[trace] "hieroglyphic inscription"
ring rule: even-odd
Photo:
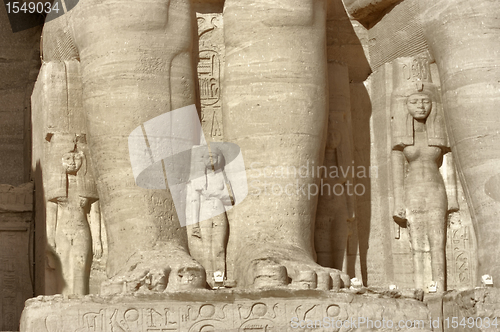
[[[451,221],[449,231],[448,229],[447,253],[448,283],[450,288],[460,289],[461,288],[467,288],[471,286],[472,279],[471,257],[471,253],[473,250],[470,237],[470,226],[462,224],[461,220],[459,220],[461,214],[455,213],[450,216]]]
[[[75,331],[77,332],[101,332],[105,331],[105,319],[104,315],[105,311],[103,309],[98,312],[87,312],[82,315],[80,324],[83,326]]]
[[[402,65],[402,70],[403,78],[409,81],[415,82],[420,81],[426,81],[430,78],[429,71],[429,67],[427,64],[428,60],[424,57],[416,57],[412,59],[411,63],[406,63]]]
[[[374,320],[379,319],[393,320],[411,311],[413,319],[427,319],[428,309],[425,304],[413,300],[367,297],[360,294],[358,300],[344,293],[325,292],[321,298],[315,298],[313,293],[303,298],[291,298],[269,297],[252,300],[228,292],[223,300],[207,302],[207,295],[204,302],[180,301],[178,295],[158,294],[147,296],[110,298],[92,297],[92,301],[79,299],[71,300],[61,298],[55,299],[35,299],[28,301],[23,318],[32,322],[47,321],[59,324],[25,324],[26,328],[20,332],[168,332],[172,331],[187,332],[220,332],[224,331],[243,332],[273,332],[292,331],[291,322],[320,320],[324,322],[345,321],[351,318],[363,317]],[[322,332],[331,331],[329,328],[318,328],[313,331]]]
[[[205,136],[211,141],[222,141],[223,135],[222,118],[221,83],[223,78],[224,60],[224,53],[223,26],[222,14],[207,14],[197,13],[199,43],[198,70],[199,93],[201,109],[201,116],[202,126]]]
[[[204,106],[211,106],[216,104],[220,99],[220,74],[221,70],[220,63],[220,55],[216,51],[210,50],[202,50],[199,55],[198,71],[200,88],[200,94],[201,104]]]

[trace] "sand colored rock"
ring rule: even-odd
[[[34,273],[32,266],[34,258],[31,250],[33,224],[32,220],[33,214],[33,184],[29,183],[16,187],[5,185],[0,185],[0,300],[0,329],[6,331],[18,330],[22,310],[25,300],[33,296],[33,288],[32,280]]]
[[[81,62],[83,89],[83,107],[89,131],[89,148],[95,171],[97,186],[101,200],[101,210],[105,219],[109,238],[108,276],[115,279],[105,285],[103,292],[121,292],[125,282],[131,290],[144,286],[161,290],[166,287],[168,278],[172,287],[184,281],[179,274],[204,276],[202,268],[188,255],[185,229],[179,227],[171,199],[166,190],[147,190],[136,186],[132,173],[127,142],[129,134],[144,122],[158,115],[194,103],[194,85],[190,50],[192,46],[190,7],[187,1],[177,1],[170,3],[157,2],[150,10],[157,11],[158,16],[144,27],[141,22],[145,12],[126,6],[116,5],[116,13],[123,12],[110,21],[101,19],[107,9],[94,10],[92,2],[82,3],[62,19],[48,22],[44,31],[44,56],[46,61],[56,61],[68,57],[77,59]],[[69,45],[68,49],[57,48],[61,43]],[[76,33],[68,36],[68,26]],[[142,39],[141,34],[157,34]],[[145,286],[145,277],[153,283]],[[134,73],[142,76],[138,82]],[[130,14],[132,18],[122,19]]]
[[[460,7],[441,2],[349,1],[300,0],[152,1],[148,6],[82,0],[71,11],[45,24],[43,36],[43,65],[33,96],[33,165],[37,170],[38,217],[55,259],[61,261],[60,279],[46,275],[48,289],[68,294],[89,292],[90,261],[102,254],[99,222],[103,220],[107,233],[107,278],[101,289],[102,294],[146,293],[145,306],[157,293],[193,290],[193,297],[179,305],[178,314],[192,304],[219,293],[201,289],[223,287],[257,289],[301,290],[337,290],[348,285],[350,276],[359,278],[355,292],[366,292],[362,285],[425,289],[465,288],[474,286],[486,272],[497,279],[495,217],[497,213],[496,132],[494,113],[498,97],[496,85],[496,11],[487,0],[474,3],[474,10],[468,12],[469,1],[460,0]],[[121,307],[110,310],[94,307],[78,320],[107,321],[113,329],[123,329],[161,313],[167,322],[158,328],[169,329],[169,317],[160,304],[155,308]],[[223,328],[245,329],[255,306],[261,329],[271,302],[247,303],[249,316],[236,322],[220,319],[204,326],[181,316],[176,328],[200,331]],[[240,201],[225,168],[233,160],[223,144],[237,146],[244,163],[249,195]],[[191,130],[180,122],[169,122],[180,137],[163,137],[163,131],[155,129],[163,116],[189,109],[195,125]],[[180,164],[156,157],[167,150],[176,150],[175,139],[193,147],[181,157],[187,162]],[[28,330],[45,323],[47,330],[65,327],[65,318],[48,313],[44,322],[25,325]],[[158,175],[142,186],[136,173],[137,163],[153,167]],[[44,299],[63,307],[118,299],[109,297],[80,300]],[[428,297],[427,310],[437,311],[442,297]],[[226,305],[198,308],[200,317]],[[180,193],[168,188],[186,179],[186,188]],[[77,286],[61,287],[67,280],[78,280]],[[364,298],[370,311],[378,306]],[[283,320],[288,309],[272,318]],[[175,199],[186,196],[181,209]],[[320,306],[330,301],[323,294]],[[82,236],[67,235],[79,229]],[[337,167],[337,177],[328,172]]]
[[[316,265],[313,245],[314,233],[314,223],[318,194],[308,191],[319,183],[317,175],[312,175],[312,169],[322,164],[326,137],[328,96],[326,76],[327,68],[325,36],[326,9],[324,1],[244,1],[226,1],[224,12],[226,59],[223,105],[224,133],[225,140],[239,145],[243,151],[249,182],[249,195],[240,206],[229,213],[230,229],[228,248],[228,276],[244,287],[252,286],[261,273],[271,265],[284,266],[292,283],[300,273],[323,272],[338,274],[335,270],[329,270]]]
[[[447,227],[446,222],[447,214],[458,210],[456,179],[454,175],[454,166],[450,162],[451,156],[442,111],[442,107],[437,88],[431,81],[429,61],[424,56],[414,58],[400,58],[394,62],[394,90],[392,96],[392,149],[391,156],[393,177],[394,203],[393,219],[399,223],[405,223],[408,228],[413,258],[415,288],[426,289],[433,283],[441,291],[446,291],[446,261],[445,248]],[[440,167],[444,168],[447,176],[443,177],[440,172]],[[430,274],[428,266],[430,260]]]
[[[460,178],[463,184],[471,211],[478,243],[478,276],[489,274],[496,278],[500,278],[500,267],[496,259],[498,250],[497,240],[498,236],[497,215],[500,208],[498,193],[499,188],[497,167],[500,150],[498,149],[499,131],[497,115],[500,98],[498,77],[500,68],[498,62],[500,21],[498,19],[499,7],[490,1],[471,2],[467,1],[458,1],[452,5],[444,1],[430,2],[426,1],[421,4],[422,12],[421,16],[431,51],[439,68],[443,97],[443,103],[452,149],[456,156],[456,163]]]
[[[27,303],[22,331],[158,330],[201,331],[287,330],[293,318],[356,317],[431,319],[441,317],[440,327],[428,326],[429,330],[444,328],[445,317],[485,317],[496,309],[493,290],[440,293],[447,289],[467,289],[478,285],[483,274],[492,274],[494,286],[499,276],[496,216],[500,212],[497,175],[498,43],[498,7],[492,1],[348,0],[156,0],[147,4],[80,0],[76,7],[44,24],[41,71],[33,95],[33,167],[36,190],[37,255],[46,256],[47,272],[34,277],[47,293],[82,294],[95,291],[102,279],[101,296],[40,298]],[[236,158],[244,164],[243,176],[234,178],[229,166]],[[107,267],[107,277],[89,271],[91,264]],[[8,208],[24,214],[27,203],[18,202]],[[342,290],[353,276],[355,289]],[[402,294],[409,294],[426,302],[404,299]],[[481,305],[472,308],[465,303],[469,298]],[[107,236],[100,235],[100,224],[105,225]]]
[[[407,298],[396,299],[379,294],[371,294],[360,295],[348,293],[336,293],[306,290],[298,291],[287,290],[279,292],[243,292],[225,291],[214,293],[210,291],[200,291],[189,293],[166,294],[104,297],[90,296],[71,299],[59,297],[40,297],[29,301],[22,320],[21,331],[26,332],[37,331],[45,329],[50,332],[62,330],[67,331],[99,331],[108,332],[120,330],[137,332],[161,330],[182,332],[235,331],[259,330],[264,331],[293,331],[307,326],[312,327],[316,324],[315,331],[330,331],[335,328],[335,324],[342,328],[351,329],[355,326],[360,329],[372,329],[376,326],[385,327],[379,330],[388,331],[387,325],[392,323],[394,327],[401,323],[420,324],[420,331],[430,331],[429,325],[430,311],[423,302]],[[249,295],[258,296],[258,300],[247,299]]]
[[[100,229],[100,219],[94,217],[94,224],[90,220],[91,207],[98,199],[87,142],[87,131],[85,119],[83,115],[80,64],[77,60],[70,60],[44,64],[34,90],[33,101],[33,121],[39,124],[35,131],[34,150],[34,161],[43,171],[43,176],[37,178],[37,183],[43,190],[38,190],[37,201],[46,212],[38,218],[45,221],[47,243],[46,256],[47,263],[46,274],[46,291],[67,294],[88,294],[90,270],[94,250],[97,255],[101,246],[100,234],[95,234],[96,229]]]

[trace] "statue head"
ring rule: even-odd
[[[66,134],[62,134],[58,137],[56,133],[56,139],[52,148],[59,156],[54,155],[53,159],[51,159],[51,163],[54,170],[53,175],[53,180],[49,181],[50,185],[46,193],[46,199],[57,202],[57,200],[68,195],[69,182],[70,176],[72,179],[76,178],[76,186],[72,188],[78,191],[79,196],[87,198],[91,204],[98,199],[97,189],[90,165],[90,161],[87,157],[86,152],[86,144],[80,140],[76,142],[68,142],[68,138]]]
[[[422,92],[418,92],[410,95],[407,99],[406,104],[408,112],[415,120],[421,121],[426,120],[430,113],[432,109],[432,98],[426,93]]]
[[[81,152],[68,152],[62,155],[62,164],[66,174],[75,175],[76,175],[79,170],[81,169],[83,162],[84,158],[84,154],[80,151]]]
[[[418,82],[415,84],[404,85],[393,91],[391,104],[392,118],[392,144],[393,148],[397,146],[403,147],[414,144],[414,122],[425,122],[428,145],[448,148],[449,146],[444,121],[438,88],[433,83],[423,82]]]
[[[215,147],[212,147],[211,150],[211,163],[212,163],[210,167],[213,165],[213,170],[218,171],[216,170],[222,169],[224,168],[225,162],[224,156],[222,152],[219,148]]]
[[[201,145],[199,146],[193,146],[191,151],[191,155],[190,178],[193,179],[202,176],[211,170],[216,172],[224,169],[225,163],[225,159],[223,154],[221,150],[216,146]]]

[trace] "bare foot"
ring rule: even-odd
[[[206,282],[205,271],[202,266],[198,263],[182,249],[176,248],[168,248],[156,249],[138,252],[131,257],[127,262],[128,270],[123,270],[115,276],[101,284],[101,294],[106,295],[126,293],[145,292],[157,292],[176,291],[206,288]]]
[[[299,248],[290,246],[281,246],[277,247],[269,245],[265,246],[260,245],[251,248],[247,248],[237,260],[235,267],[235,271],[238,282],[238,286],[256,288],[266,288],[287,287],[299,289],[315,289],[326,290],[337,289],[350,286],[350,278],[347,274],[335,269],[323,267],[314,262],[313,258],[305,251]]]

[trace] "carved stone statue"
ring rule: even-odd
[[[158,291],[205,287],[205,270],[189,255],[186,229],[180,226],[169,191],[162,189],[147,189],[136,186],[132,173],[127,138],[133,130],[147,121],[160,115],[196,103],[192,59],[193,30],[191,9],[189,0],[154,1],[147,6],[141,3],[123,5],[119,3],[102,4],[94,0],[83,0],[62,19],[56,19],[46,23],[43,34],[43,60],[50,63],[65,60],[77,60],[81,63],[83,104],[89,132],[89,147],[97,180],[97,186],[109,238],[108,281],[101,287],[104,293],[132,292],[140,289]],[[228,142],[239,144],[246,162],[298,167],[311,163],[319,164],[324,149],[327,111],[326,78],[312,73],[326,72],[325,27],[326,8],[322,0],[294,0],[286,3],[293,11],[285,11],[273,1],[248,1],[242,5],[240,1],[227,0],[225,4],[226,42],[227,50],[224,113]],[[339,271],[316,264],[313,244],[314,224],[317,196],[309,199],[299,193],[272,199],[264,195],[249,197],[234,210],[229,218],[231,229],[228,245],[229,278],[237,281],[238,286],[251,287],[262,276],[261,271],[287,271],[279,285],[303,283],[303,275],[308,276],[311,287],[324,288],[329,288],[332,276],[338,285]],[[316,178],[288,179],[292,184],[298,181],[299,188],[315,184]],[[291,53],[289,45],[299,40],[303,41]],[[276,178],[273,185],[288,185]],[[348,275],[340,274],[347,285]],[[252,177],[256,169],[246,171]],[[247,63],[256,63],[250,69]],[[283,124],[277,127],[278,118]],[[284,98],[274,98],[282,93]]]
[[[347,272],[349,263],[347,257],[348,236],[349,230],[349,223],[354,222],[354,194],[351,188],[349,196],[347,185],[352,185],[354,179],[341,177],[331,177],[327,173],[322,183],[325,190],[318,200],[322,204],[318,209],[315,231],[315,247],[318,258],[318,263],[324,266],[333,267]],[[325,162],[328,171],[333,167],[339,170],[339,175],[343,171],[349,171],[349,167],[354,167],[339,160],[343,157],[339,151],[342,138],[339,132],[329,135],[326,147]]]
[[[287,285],[291,279],[291,286],[329,289],[333,278],[338,285],[339,275],[348,283],[349,277],[334,269],[322,267],[315,262],[314,241],[314,224],[318,198],[317,194],[309,196],[306,191],[319,183],[318,177],[293,175],[283,177],[279,175],[263,176],[269,167],[274,170],[321,165],[326,139],[328,108],[326,45],[325,41],[326,21],[326,2],[313,0],[270,1],[254,0],[242,2],[238,0],[225,0],[224,21],[226,52],[223,105],[224,140],[240,145],[246,164],[250,165],[246,172],[253,189],[246,199],[229,213],[230,231],[228,246],[228,272],[235,273],[227,277],[237,281],[238,286],[251,287],[257,285]]]
[[[88,294],[90,270],[94,250],[97,258],[101,253],[102,247],[98,236],[92,237],[89,216],[92,203],[96,202],[98,198],[93,178],[84,152],[76,143],[74,149],[63,154],[60,160],[60,174],[57,183],[53,183],[47,193],[47,201],[56,203],[55,214],[47,225],[47,237],[49,246],[55,249],[56,257],[59,264],[55,264],[56,269],[60,269],[62,279],[59,283],[57,291],[66,294]],[[100,227],[100,220],[94,220],[94,228]],[[76,139],[84,140],[82,136]]]
[[[80,64],[74,59],[65,59],[43,64],[32,98],[33,106],[33,121],[38,125],[33,128],[33,160],[41,171],[36,183],[39,208],[39,221],[46,226],[46,251],[45,294],[85,294],[89,293],[89,277],[93,254],[98,259],[102,253],[100,213],[98,207],[98,195],[88,150],[86,125],[82,109],[82,98]]]
[[[335,63],[329,63],[329,100],[328,133],[327,135],[323,171],[321,175],[321,188],[316,216],[315,235],[315,248],[317,255],[317,261],[320,265],[335,268],[347,273],[352,277],[356,275],[355,262],[356,255],[351,255],[350,249],[357,246],[352,240],[352,228],[356,225],[355,218],[355,194],[353,190],[354,179],[352,173],[354,157],[353,152],[351,118],[351,107],[349,91],[349,80],[347,68]]]
[[[226,206],[231,206],[230,185],[224,171],[224,156],[218,147],[211,147],[210,152],[207,146],[198,146],[193,149],[191,174],[187,189],[186,217],[188,226],[189,249],[191,253],[205,268],[207,275],[207,281],[213,288],[215,283],[214,273],[223,277],[226,273],[226,249],[229,227],[226,211]]]
[[[396,322],[410,313],[414,322],[433,317],[431,330],[450,313],[491,318],[490,308],[498,308],[497,291],[486,288],[470,290],[479,278],[472,277],[478,270],[485,286],[495,285],[500,276],[498,215],[500,210],[500,124],[498,120],[500,8],[491,0],[196,0],[152,0],[136,2],[84,0],[45,24],[43,35],[43,64],[39,81],[52,83],[43,91],[35,89],[34,105],[42,104],[43,130],[34,127],[36,151],[44,156],[36,168],[47,185],[36,192],[48,200],[47,225],[53,234],[48,238],[67,267],[65,279],[73,279],[69,255],[89,254],[88,209],[95,197],[82,192],[80,178],[91,165],[109,241],[108,278],[100,287],[104,296],[39,298],[28,302],[20,331],[105,330],[167,330],[171,331],[284,330],[323,318],[345,322],[361,312]],[[233,144],[244,163],[245,196],[239,197],[237,176],[231,170],[233,156],[215,143]],[[343,177],[323,182],[317,167],[339,167]],[[346,171],[359,166],[377,169],[373,177]],[[77,133],[86,133],[88,146],[70,140]],[[363,194],[349,197],[349,184],[362,186]],[[423,289],[442,293],[423,302]],[[238,288],[217,293],[204,288],[221,286]],[[329,292],[350,285],[349,274],[353,277],[350,291]],[[154,177],[140,177],[154,166]],[[460,298],[476,298],[469,306]],[[322,193],[330,184],[330,197]],[[456,185],[455,169],[462,182]]]
[[[452,195],[447,195],[447,189],[439,169],[443,163],[443,157],[446,153],[451,157],[437,89],[430,81],[430,75],[427,60],[416,57],[408,66],[402,65],[397,74],[405,74],[405,68],[413,80],[403,82],[393,94],[393,148],[391,157],[392,161],[394,200],[394,221],[399,222],[407,222],[411,243],[413,258],[415,286],[425,290],[432,282],[436,283],[438,291],[446,291],[446,259],[445,250],[446,246],[447,214],[458,209],[456,189],[448,191]],[[431,272],[427,271],[428,251],[430,251]]]
[[[389,0],[342,0],[347,11],[364,25],[372,27],[378,25],[384,32],[390,30],[390,37],[400,34],[397,41],[386,39],[388,43],[380,44],[380,49],[387,48],[386,56],[404,53],[410,56],[409,52],[422,52],[421,46],[425,44],[436,63],[440,78],[444,113],[447,123],[450,145],[455,157],[457,172],[464,187],[464,193],[470,209],[477,245],[477,274],[474,278],[478,286],[483,275],[491,275],[495,281],[500,279],[500,265],[498,259],[500,248],[497,244],[500,233],[498,225],[498,211],[500,211],[500,175],[498,169],[500,158],[499,142],[500,124],[497,120],[500,101],[499,87],[500,61],[498,54],[500,50],[500,34],[498,17],[500,8],[496,3],[488,0],[456,0],[452,6],[448,0],[399,1]],[[394,23],[398,21],[406,23],[405,29],[411,26],[414,32],[399,34]],[[392,10],[396,2],[395,8],[407,7],[408,15],[401,16],[401,11]],[[389,44],[398,50],[389,49]],[[378,24],[382,17],[384,22]]]

